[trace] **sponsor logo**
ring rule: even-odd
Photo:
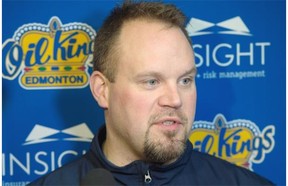
[[[241,18],[242,17],[237,16],[235,17],[218,23],[214,23],[199,19],[195,18],[191,18],[189,22],[186,27],[186,29],[188,33],[189,36],[196,36],[212,34],[215,32],[209,31],[204,31],[207,29],[215,26],[220,27],[228,30],[220,31],[219,31],[215,33],[222,34],[239,35],[246,36],[252,36],[252,33],[251,35],[250,31]]]
[[[62,140],[69,141],[92,142],[91,141],[94,135],[93,134],[85,123],[83,123],[66,129],[61,131],[48,127],[38,124],[36,124],[26,139],[24,144],[22,145],[29,145],[33,144],[49,142],[61,140],[58,138],[53,138],[51,137],[59,133],[62,133],[74,136],[76,137],[63,138]]]
[[[266,126],[261,132],[257,125],[251,121],[242,119],[233,120],[228,122],[222,114],[217,114],[213,121],[214,122],[202,121],[195,121],[192,127],[191,133],[189,138],[193,145],[196,150],[207,153],[226,160],[239,166],[241,166],[252,170],[253,162],[258,164],[263,162],[265,158],[266,154],[270,153],[273,149],[275,144],[274,134],[275,136],[275,127],[271,125]]]
[[[11,152],[9,153],[2,153],[2,176],[11,176],[18,175],[29,176],[36,177],[34,176],[44,175],[52,171],[68,162],[73,160],[78,157],[86,153],[86,149],[84,144],[81,148],[71,150],[70,147],[76,144],[71,143],[65,145],[61,145],[61,148],[55,148],[58,144],[53,144],[51,147],[47,146],[43,147],[43,143],[54,142],[66,141],[81,142],[90,142],[94,136],[89,128],[86,123],[81,123],[63,130],[56,129],[38,124],[36,124],[28,135],[25,141],[22,145],[25,150],[21,150],[17,149],[16,153]],[[38,144],[42,144],[36,148],[30,145],[35,145]],[[46,150],[42,150],[42,148]]]
[[[13,80],[19,76],[19,84],[26,89],[42,89],[75,88],[81,88],[87,86],[89,77],[88,74],[88,63],[91,61],[93,49],[93,40],[97,33],[88,25],[81,23],[71,23],[63,25],[58,17],[52,17],[47,25],[36,23],[32,23],[21,26],[14,34],[13,39],[8,39],[4,42],[2,51],[3,71],[3,78],[10,80]]]
[[[197,75],[198,79],[212,80],[213,79],[236,79],[240,80],[250,78],[265,78],[266,76],[265,68],[267,52],[272,43],[265,41],[255,41],[255,36],[241,18],[240,15],[217,23],[214,23],[196,18],[191,18],[186,27],[189,37],[198,37],[193,39],[193,47],[195,55],[195,63],[197,68],[200,69]],[[202,71],[200,67],[204,67],[206,71]],[[207,37],[211,37],[208,39],[211,43],[207,43]],[[220,43],[216,41],[224,41]],[[213,68],[213,70],[209,70],[209,68]],[[243,37],[247,37],[244,40]]]

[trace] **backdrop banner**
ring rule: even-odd
[[[93,41],[104,19],[119,1],[89,0],[90,1],[70,0],[51,1],[47,0],[2,0],[2,117],[2,186],[24,185],[41,176],[46,174],[84,154],[89,147],[89,143],[100,126],[104,124],[103,112],[92,96],[89,86],[89,75],[92,71]],[[186,28],[192,40],[195,54],[195,60],[198,71],[196,79],[198,96],[195,121],[191,129],[190,139],[195,149],[221,158],[251,170],[269,179],[278,185],[285,185],[286,169],[286,109],[285,105],[286,67],[285,24],[286,4],[285,0],[228,0],[200,1],[196,0],[186,1],[163,1],[175,4],[188,16]]]

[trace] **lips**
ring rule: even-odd
[[[162,122],[163,124],[167,126],[171,125],[175,123],[175,121],[169,120]]]
[[[182,123],[180,119],[178,118],[163,118],[159,120],[158,120],[152,123],[159,125],[170,126],[175,124],[179,125],[181,124],[182,126]]]

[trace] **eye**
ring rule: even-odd
[[[156,87],[159,83],[160,82],[156,79],[150,79],[148,80],[147,80],[143,82],[145,87],[145,88],[150,89],[152,89]]]
[[[192,77],[184,77],[186,78],[182,78],[180,81],[180,85],[184,86],[188,86],[191,85],[194,80],[194,78]]]
[[[150,79],[152,80],[148,80],[146,83],[151,86],[154,86],[158,84],[158,81],[155,79]]]

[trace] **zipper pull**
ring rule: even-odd
[[[147,184],[151,183],[152,179],[150,175],[150,173],[148,169],[145,175],[144,182]]]

